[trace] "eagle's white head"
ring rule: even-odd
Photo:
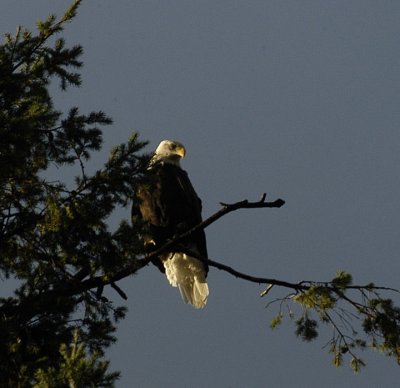
[[[186,153],[185,147],[180,143],[176,141],[168,140],[163,140],[157,147],[154,155],[151,159],[150,164],[150,168],[156,163],[167,163],[176,165],[180,167],[180,159],[184,157]]]

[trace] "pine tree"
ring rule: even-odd
[[[64,40],[58,37],[66,23],[75,16],[80,1],[75,1],[59,21],[53,16],[38,24],[37,35],[19,27],[15,36],[8,34],[0,50],[0,266],[3,279],[11,279],[18,285],[14,295],[0,300],[0,386],[38,386],[110,386],[119,374],[107,372],[107,362],[102,360],[105,350],[114,340],[115,323],[124,317],[125,308],[115,306],[102,295],[102,287],[82,289],[82,282],[95,276],[101,280],[129,265],[131,273],[135,271],[135,252],[138,245],[130,226],[124,221],[116,231],[110,231],[106,221],[116,206],[125,206],[143,164],[137,153],[144,145],[134,134],[128,143],[115,148],[105,166],[89,176],[85,170],[85,164],[93,152],[98,151],[103,143],[101,127],[111,123],[111,119],[103,112],[80,113],[78,107],[72,107],[66,115],[55,108],[49,90],[50,83],[58,81],[62,90],[81,84],[80,75],[76,72],[81,66],[82,47],[67,48]],[[56,167],[62,168],[77,166],[80,172],[73,183],[69,185],[61,180],[49,181],[46,177],[46,170]]]

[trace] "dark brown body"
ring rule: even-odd
[[[164,163],[158,163],[148,170],[146,178],[138,187],[132,209],[132,217],[134,225],[141,220],[143,224],[143,237],[145,245],[155,244],[155,248],[159,247],[168,241],[197,225],[202,221],[201,212],[202,208],[201,201],[197,195],[189,179],[188,174],[177,165]],[[207,258],[206,238],[203,230],[199,230],[178,244],[190,250],[197,252],[203,257]],[[164,271],[162,263],[155,263],[160,269]],[[205,265],[206,273],[209,269]],[[177,247],[175,251],[180,251]]]

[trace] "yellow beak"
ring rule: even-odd
[[[175,150],[175,153],[181,157],[185,157],[186,151],[184,147],[182,146],[177,146]]]

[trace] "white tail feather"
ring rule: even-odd
[[[208,287],[205,276],[205,271],[202,262],[195,258],[188,256],[183,253],[171,253],[163,256],[163,262],[166,276],[170,284],[174,287],[178,287],[182,298],[185,303],[188,303],[199,309],[205,307],[209,293]]]

